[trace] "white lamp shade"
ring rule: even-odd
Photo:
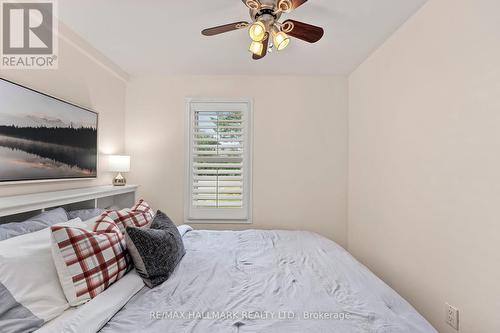
[[[129,172],[130,170],[130,156],[116,155],[110,155],[108,158],[108,170],[112,172]]]

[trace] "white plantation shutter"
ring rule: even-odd
[[[189,220],[205,220],[213,222],[226,220],[247,222],[250,217],[250,183],[251,172],[250,153],[251,149],[250,142],[250,103],[239,101],[231,102],[209,101],[193,101],[189,103],[189,156],[187,214]]]

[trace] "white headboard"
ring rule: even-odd
[[[128,185],[123,187],[107,186],[101,186],[50,192],[46,192],[14,196],[0,197],[0,224],[11,222],[19,222],[36,215],[43,211],[59,207],[63,207],[67,210],[71,210],[95,208],[101,208],[106,209],[112,206],[121,208],[130,207],[134,205],[136,198],[137,185]]]

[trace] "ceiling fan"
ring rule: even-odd
[[[307,2],[307,0],[241,0],[250,10],[250,15],[252,23],[242,21],[206,29],[201,32],[205,36],[212,36],[231,31],[244,29],[250,26],[249,33],[252,40],[249,51],[253,53],[253,59],[258,60],[263,58],[267,55],[268,49],[271,50],[273,46],[279,51],[285,49],[290,42],[290,36],[297,38],[310,43],[314,43],[320,40],[324,34],[324,30],[320,27],[293,20],[287,20],[281,23],[279,21],[283,13],[289,13]],[[272,37],[272,44],[269,43]]]

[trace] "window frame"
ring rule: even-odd
[[[253,194],[252,187],[253,145],[253,102],[251,98],[234,98],[230,99],[220,98],[186,98],[186,106],[185,129],[186,134],[185,145],[185,183],[184,210],[186,223],[215,224],[252,224],[252,201]],[[193,108],[199,104],[203,104],[207,111],[235,111],[234,105],[237,104],[238,106],[245,115],[244,130],[244,141],[245,145],[244,152],[243,208],[237,210],[237,212],[233,209],[221,209],[216,211],[213,209],[208,209],[194,208],[192,203],[193,165],[193,128],[195,112],[201,110]]]

